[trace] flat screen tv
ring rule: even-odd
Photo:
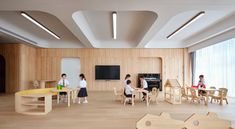
[[[120,80],[120,66],[118,65],[96,65],[95,68],[95,79],[98,80]]]

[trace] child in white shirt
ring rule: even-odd
[[[128,97],[132,97],[132,93],[134,89],[131,87],[131,81],[129,80],[127,80],[127,83],[125,87],[125,96]]]
[[[141,76],[140,78],[141,84],[143,89],[148,91],[148,84],[144,77],[145,76]],[[147,100],[146,99],[146,93],[143,92],[143,101]]]
[[[132,93],[134,90],[131,86],[131,81],[129,80],[127,80],[127,84],[126,84],[124,92],[126,94],[124,94],[127,98],[132,98]],[[131,104],[131,100],[129,99],[129,104]]]
[[[69,82],[66,78],[67,76],[64,72],[62,75],[61,73],[61,78],[59,82],[58,81],[58,85],[61,85],[63,87],[68,87],[69,86]],[[66,97],[67,93],[65,92],[60,92],[60,97],[61,95],[60,99],[61,97],[61,101],[65,101],[66,103]]]
[[[77,94],[78,100],[78,104],[82,103],[81,102],[80,99],[83,98],[84,98],[83,104],[84,103],[88,103],[87,98],[88,94],[87,93],[87,88],[86,90],[87,84],[86,79],[84,74],[81,74],[79,75],[80,79],[79,89],[80,88],[78,95]]]

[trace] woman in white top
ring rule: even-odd
[[[61,78],[59,82],[58,81],[58,85],[61,85],[63,87],[68,87],[69,86],[69,82],[66,78],[67,76],[64,72],[62,75],[61,73]],[[66,102],[66,97],[67,93],[65,92],[60,92],[60,93],[61,98],[60,96],[61,100],[62,101]]]
[[[80,104],[81,103],[80,98],[84,98],[83,104],[84,103],[88,103],[87,98],[88,94],[87,93],[87,88],[86,90],[87,84],[86,79],[84,74],[81,74],[79,75],[80,79],[79,89],[80,88],[78,95],[77,94],[78,100],[78,104]]]

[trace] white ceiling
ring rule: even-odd
[[[85,0],[67,1],[60,0],[40,1],[31,1],[23,0],[19,1],[11,0],[3,0],[0,5],[0,32],[5,34],[4,39],[0,34],[0,42],[14,42],[15,40],[12,41],[12,36],[21,40],[35,45],[40,47],[59,48],[81,48],[85,47],[106,48],[184,48],[189,47],[198,49],[201,46],[205,47],[206,42],[208,41],[216,43],[219,41],[227,39],[225,33],[231,33],[229,37],[235,36],[235,34],[231,30],[235,28],[235,0],[179,0],[175,1],[169,0],[150,0],[146,1],[130,0],[120,0],[116,1],[110,0],[97,0],[89,1]],[[56,39],[27,20],[20,15],[20,11],[25,11],[35,19],[54,32],[62,38],[60,40]],[[201,11],[205,11],[205,15],[201,18],[180,32],[170,39],[165,38],[171,33],[194,16]],[[112,39],[112,11],[117,11],[117,40]],[[215,41],[217,34],[221,35],[225,34]]]

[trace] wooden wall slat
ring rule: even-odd
[[[123,87],[124,76],[129,72],[132,76],[133,85],[136,85],[137,78],[137,74],[144,71],[149,72],[157,72],[161,71],[163,82],[164,84],[167,78],[174,78],[178,79],[181,85],[187,84],[191,84],[191,78],[190,74],[191,70],[189,53],[187,53],[187,49],[119,49],[111,49],[107,48],[103,49],[91,48],[84,48],[80,49],[75,48],[69,49],[57,49],[35,48],[27,45],[21,44],[4,44],[0,46],[0,54],[6,58],[7,82],[7,92],[10,93],[14,92],[20,89],[25,89],[30,88],[31,81],[36,80],[46,79],[51,80],[56,80],[60,79],[61,69],[61,59],[68,57],[75,57],[80,58],[81,66],[81,72],[87,76],[88,88],[89,90],[100,91],[104,91],[113,90],[113,87]],[[95,65],[100,65],[102,64],[117,65],[121,65],[121,81],[99,81],[95,80]],[[159,59],[161,63],[159,67]]]

